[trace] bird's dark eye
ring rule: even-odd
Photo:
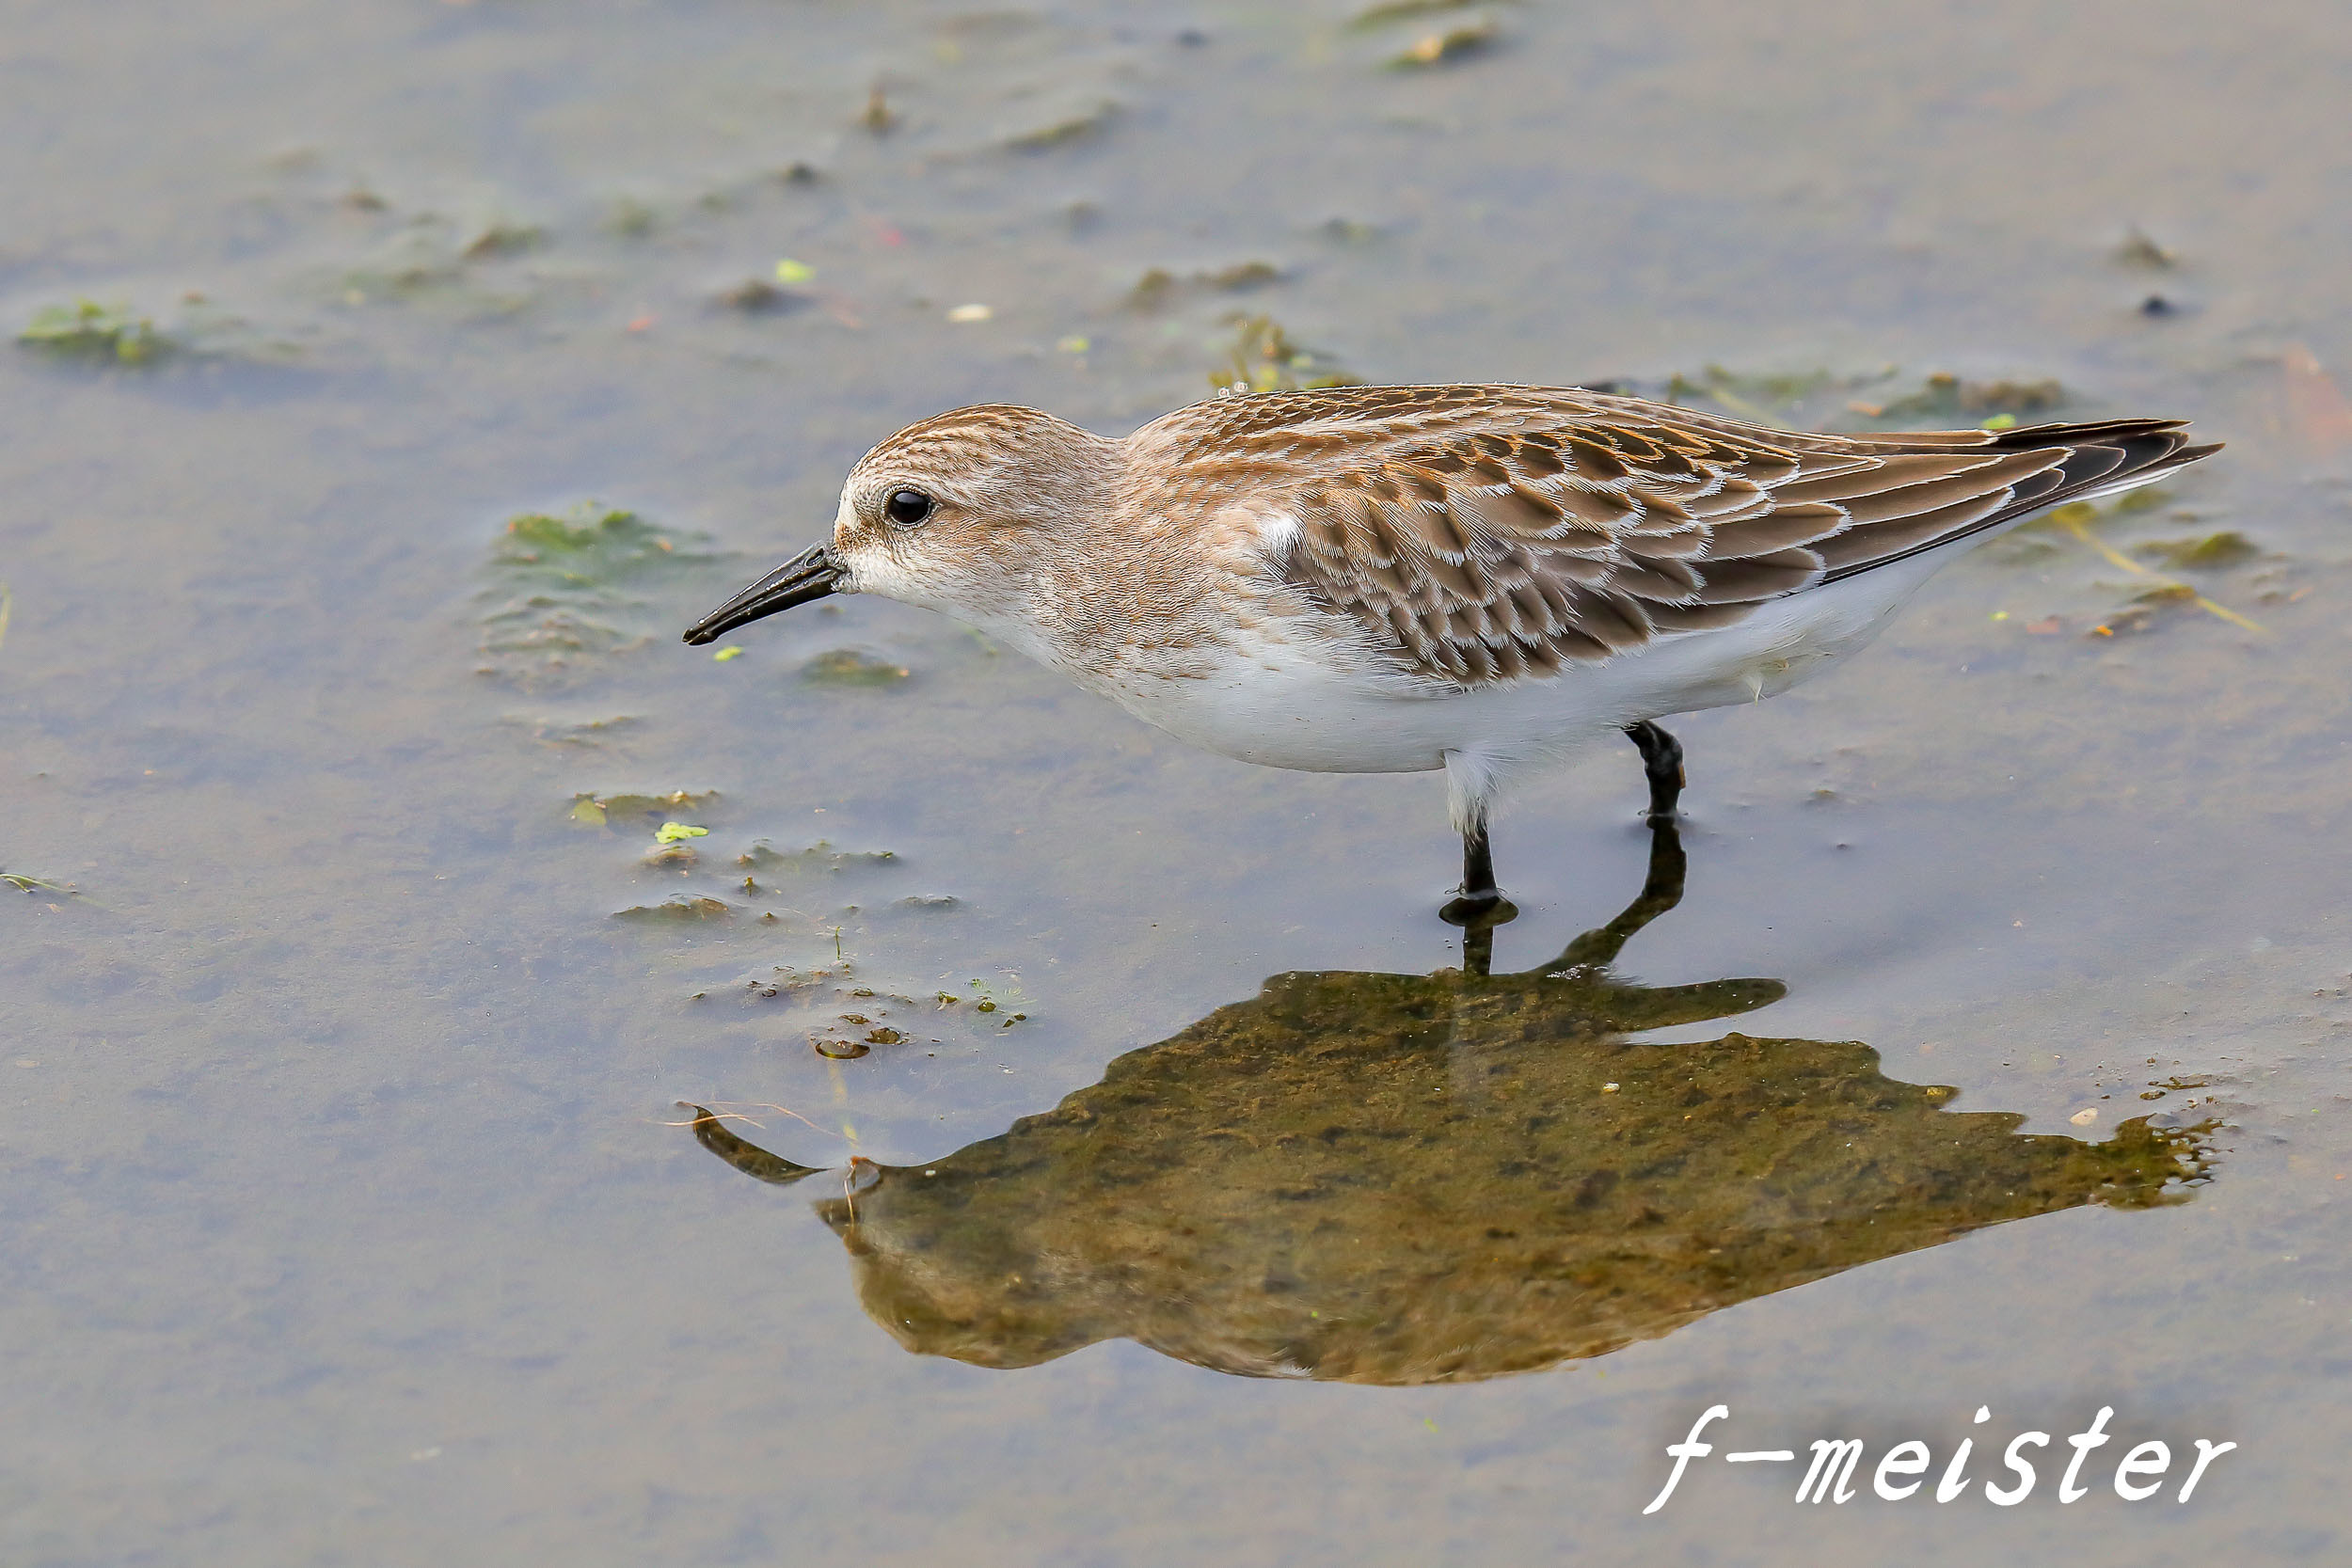
[[[890,522],[902,527],[913,527],[922,524],[930,515],[935,504],[929,496],[919,491],[902,488],[891,493],[885,503],[884,512]]]

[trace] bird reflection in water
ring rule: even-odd
[[[1031,1366],[1115,1337],[1223,1372],[1395,1385],[1468,1381],[1541,1369],[1663,1335],[1717,1309],[2003,1222],[2091,1203],[2135,1208],[2182,1201],[2206,1173],[2201,1128],[2157,1128],[2134,1118],[2103,1144],[2017,1132],[2019,1115],[1943,1111],[1957,1090],[1889,1080],[1867,1044],[1728,1035],[1698,1044],[1648,1042],[1643,1032],[1744,1014],[1786,994],[1769,978],[1644,987],[1610,971],[1626,941],[1680,900],[1686,861],[1673,823],[1658,822],[1643,893],[1617,918],[1526,973],[1488,974],[1473,930],[1463,969],[1428,975],[1299,972],[1109,1065],[1102,1081],[995,1136],[918,1167],[857,1163],[850,1190],[816,1205],[848,1248],[864,1308],[908,1349],[996,1368]],[[704,1110],[692,1125],[704,1146],[748,1175],[786,1183],[811,1172],[749,1144]]]

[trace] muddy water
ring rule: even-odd
[[[0,44],[0,321],[41,337],[0,353],[0,1539],[11,1562],[1425,1562],[2340,1559],[2346,1186],[2352,454],[2341,92],[2352,31],[2333,8],[2072,7],[1436,10],[1358,25],[1346,9],[234,3],[195,8],[17,7]],[[719,661],[675,630],[819,531],[843,467],[899,422],[962,401],[1013,399],[1116,432],[1240,376],[1599,380],[1793,422],[2184,413],[2231,449],[2144,506],[2025,531],[1946,572],[1868,657],[1772,704],[1692,719],[1678,898],[1667,898],[1631,752],[1529,787],[1499,832],[1520,917],[1478,981],[1432,910],[1455,872],[1435,780],[1289,777],[1193,754],[946,622],[854,599],[761,625]],[[2116,1408],[2078,1503],[2044,1479],[2022,1506],[1876,1497],[1869,1467],[1905,1437],[1989,1479],[2014,1433],[2075,1431]],[[1717,1451],[1867,1440],[1851,1502],[1793,1505],[1788,1465],[1697,1461],[1656,1514],[1667,1445],[1718,1402]],[[2233,1439],[2185,1504],[2110,1489],[2124,1447]]]

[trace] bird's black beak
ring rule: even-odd
[[[731,629],[834,593],[839,568],[822,545],[810,547],[699,620],[683,634],[687,644],[698,645],[710,642]]]

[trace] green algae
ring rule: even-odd
[[[1500,25],[1490,19],[1484,19],[1427,33],[1388,60],[1391,69],[1418,70],[1447,64],[1490,49],[1500,37]]]
[[[173,351],[177,344],[157,328],[151,318],[134,313],[129,305],[107,305],[83,297],[71,306],[52,306],[38,310],[18,336],[19,343],[57,356],[134,365],[149,364]]]
[[[1381,0],[1355,13],[1347,24],[1356,29],[1373,29],[1437,14],[1468,8],[1479,0]]]
[[[637,579],[666,569],[679,561],[680,534],[654,526],[635,513],[585,500],[564,514],[526,513],[510,518],[493,553],[494,565],[515,570],[528,579],[540,579],[565,586],[599,586]],[[702,543],[700,535],[688,535],[691,543]]]
[[[2006,414],[2014,420],[2052,413],[2065,402],[2064,390],[2056,379],[1968,381],[1949,372],[1934,372],[1916,390],[1885,403],[1874,418],[1899,424],[1938,420],[1979,424]]]
[[[2262,552],[2254,543],[2237,530],[2222,530],[2199,537],[2164,541],[2152,541],[2135,547],[2137,552],[2151,557],[2166,567],[2180,570],[2217,570],[2241,565],[2257,559]]]
[[[1790,428],[1834,429],[1860,424],[1869,429],[1977,426],[2004,429],[2058,409],[2067,400],[2061,383],[2050,378],[1972,381],[1947,372],[1932,372],[1906,388],[1894,364],[1865,372],[1837,371],[1824,366],[1788,372],[1740,372],[1712,362],[1696,372],[1675,372],[1661,386],[1632,381],[1622,387],[1676,404],[1701,407],[1756,423]]]
[[[652,831],[682,811],[705,815],[721,797],[716,791],[698,793],[680,790],[663,794],[613,793],[600,796],[587,793],[574,795],[568,814],[574,821],[629,832]]]
[[[850,647],[823,652],[807,661],[801,669],[802,679],[813,684],[863,689],[886,689],[900,687],[913,675],[910,668],[888,658]]]
[[[847,870],[873,868],[898,863],[895,850],[844,851],[834,849],[829,842],[820,840],[803,849],[789,852],[778,850],[763,838],[737,857],[736,865],[758,877],[777,878],[798,878],[819,874],[835,875]]]
[[[1163,309],[1187,292],[1206,290],[1226,293],[1245,293],[1279,281],[1285,274],[1278,264],[1262,259],[1251,259],[1217,266],[1202,267],[1182,272],[1155,266],[1146,270],[1130,290],[1126,300],[1129,308],[1146,312]]]
[[[1120,105],[1114,100],[1103,98],[1064,110],[1036,125],[1006,134],[1002,139],[1007,150],[1023,152],[1040,152],[1091,140],[1105,132],[1120,114]]]
[[[1329,356],[1295,342],[1282,325],[1267,314],[1230,317],[1234,335],[1223,363],[1209,372],[1210,385],[1221,391],[1268,391],[1361,385],[1360,379],[1338,366]]]
[[[634,923],[685,926],[722,923],[731,920],[741,911],[721,900],[706,895],[675,897],[658,904],[634,907],[616,911],[612,918]]]
[[[647,645],[667,625],[640,592],[695,573],[720,559],[700,533],[659,527],[634,512],[585,500],[562,513],[526,513],[511,517],[490,549],[481,622],[480,672],[527,688],[562,683],[590,673],[610,657]]]
[[[507,720],[507,723],[529,728],[534,740],[551,748],[596,749],[631,730],[641,727],[643,721],[633,715],[615,715],[603,718],[584,720],[514,717]]]
[[[484,261],[514,256],[543,246],[548,241],[547,230],[536,225],[501,219],[484,225],[458,252],[466,261]]]

